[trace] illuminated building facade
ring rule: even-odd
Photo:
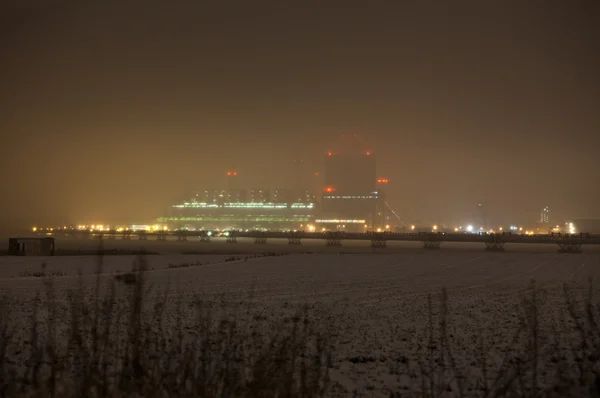
[[[159,218],[157,222],[165,224],[170,228],[203,229],[207,230],[216,229],[243,229],[294,230],[305,228],[315,219],[316,204],[309,202],[286,202],[279,200],[275,200],[275,193],[271,199],[267,190],[254,189],[250,191],[250,195],[246,195],[247,190],[210,190],[208,196],[204,195],[200,201],[194,196],[188,201],[172,206],[168,217]],[[284,198],[284,191],[280,191],[279,198]],[[247,201],[248,196],[252,199]]]

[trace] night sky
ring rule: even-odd
[[[478,202],[484,202],[492,219],[535,221],[541,208],[549,205],[554,217],[600,217],[600,47],[595,39],[600,25],[600,2],[592,0],[500,1],[256,1],[4,0],[0,6],[0,151],[3,183],[0,198],[0,220],[4,229],[21,225],[73,222],[86,219],[107,222],[143,222],[164,214],[167,207],[193,186],[218,186],[227,169],[237,168],[244,186],[285,186],[291,177],[292,160],[299,157],[319,170],[323,155],[344,132],[360,134],[378,157],[380,175],[390,178],[389,203],[407,222],[458,222],[475,213]]]

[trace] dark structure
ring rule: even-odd
[[[20,256],[54,256],[55,243],[54,238],[48,237],[44,237],[42,238],[9,238],[9,255]]]
[[[352,151],[347,153],[338,153],[328,152],[325,158],[325,186],[321,198],[321,217],[324,225],[329,219],[331,224],[338,220],[341,228],[344,224],[348,230],[348,225],[353,225],[355,230],[357,225],[364,229],[370,227],[374,229],[382,226],[382,206],[377,204],[381,198],[377,190],[376,158],[371,151],[357,152]]]

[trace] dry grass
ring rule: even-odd
[[[34,300],[30,323],[24,329],[11,320],[11,299],[0,300],[0,397],[7,397],[110,397],[214,397],[218,396],[237,397],[309,397],[347,394],[343,387],[331,382],[330,372],[333,366],[335,346],[333,337],[323,333],[323,325],[316,325],[309,308],[303,308],[288,316],[272,322],[273,317],[260,315],[261,309],[252,308],[252,299],[240,304],[238,316],[227,307],[232,303],[208,301],[199,296],[190,300],[174,299],[166,292],[157,298],[145,281],[146,262],[141,256],[130,273],[120,275],[103,284],[99,275],[93,289],[86,289],[83,284],[65,298],[58,297],[52,278],[42,274],[44,288]],[[480,371],[476,374],[468,373],[458,365],[453,347],[457,333],[451,326],[451,301],[443,290],[437,306],[429,296],[429,324],[424,333],[421,359],[416,363],[401,359],[393,372],[406,376],[413,381],[402,390],[390,393],[392,397],[410,396],[429,397],[451,396],[466,397],[600,397],[600,331],[598,323],[600,307],[594,303],[591,286],[585,298],[577,297],[569,287],[564,288],[565,310],[560,318],[552,320],[552,336],[541,336],[540,310],[544,297],[532,282],[518,310],[520,328],[511,332],[512,346],[518,348],[503,356],[500,367],[492,365],[491,348],[483,335],[476,342],[478,355],[472,360]],[[348,359],[357,364],[377,360],[362,356]],[[99,256],[97,275],[101,274],[103,256]]]

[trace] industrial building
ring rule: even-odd
[[[360,231],[382,229],[386,227],[385,210],[386,206],[384,189],[388,181],[387,178],[377,178],[377,166],[375,154],[369,150],[359,149],[360,144],[358,140],[346,140],[352,145],[338,152],[330,151],[326,153],[321,167],[311,167],[303,161],[295,158],[291,188],[240,188],[238,180],[238,171],[226,171],[226,180],[222,189],[198,190],[181,203],[172,206],[168,216],[157,220],[171,228],[208,229],[330,230]],[[325,172],[310,171],[319,169]]]
[[[355,230],[380,227],[384,225],[384,202],[382,188],[387,179],[377,179],[376,156],[372,151],[363,151],[349,150],[341,153],[328,152],[325,157],[325,185],[321,197],[321,207],[320,220],[326,229],[334,229]]]
[[[567,233],[576,234],[583,233],[596,234],[600,234],[600,219],[591,219],[577,218],[579,219],[574,219],[568,222],[565,229]]]
[[[158,222],[166,225],[170,228],[203,229],[291,229],[307,228],[309,223],[315,219],[316,205],[313,194],[305,190],[299,192],[289,189],[260,189],[228,188],[230,189],[217,189],[199,190],[183,202],[172,206],[167,217],[158,218]]]
[[[165,223],[171,228],[202,229],[255,229],[292,230],[304,228],[315,219],[316,204],[312,203],[268,202],[243,202],[239,201],[211,203],[192,200],[181,204],[174,205],[169,216],[157,219],[161,223]]]

